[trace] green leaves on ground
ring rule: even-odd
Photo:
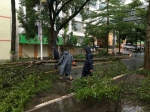
[[[114,85],[111,79],[111,78],[124,73],[127,73],[127,68],[122,62],[118,61],[114,62],[107,63],[106,65],[98,65],[100,66],[96,67],[96,71],[94,72],[92,77],[90,77],[78,79],[77,80],[73,82],[73,88],[76,94],[76,98],[80,100],[87,99],[85,98],[92,97],[98,99],[106,98],[110,98],[114,100],[117,99],[118,92],[120,89],[118,85]]]
[[[40,68],[37,69],[31,68],[26,69],[24,68],[28,66],[20,66],[20,65],[15,67],[13,66],[1,66],[0,69],[0,103],[0,111],[3,112],[20,112],[24,110],[25,106],[26,106],[30,103],[28,103],[32,97],[34,97],[38,92],[48,90],[52,87],[52,82],[55,78],[51,75],[45,74],[42,72],[40,72]],[[36,66],[35,68],[37,68]]]
[[[139,83],[138,84],[134,86],[135,85],[131,85],[131,87],[134,89],[132,89],[135,95],[137,95],[137,99],[144,102],[148,104],[150,103],[150,87],[149,89],[150,85],[150,71],[143,69],[139,69],[141,70],[137,70],[136,73],[136,74],[140,74],[141,79]]]

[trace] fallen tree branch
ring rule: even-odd
[[[32,66],[34,64],[39,65],[43,63],[56,63],[59,61],[57,60],[33,60],[35,61],[22,62],[18,62],[4,63],[0,64],[0,66],[3,65],[15,65],[22,64],[20,65],[25,64],[29,64],[29,66]],[[116,61],[117,60],[129,58],[129,55],[125,56],[116,56],[108,58],[94,58],[93,61],[111,61],[109,60],[113,61]],[[83,62],[86,60],[84,59],[75,59],[73,61],[79,62]]]

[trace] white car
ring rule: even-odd
[[[138,49],[136,50],[140,51],[140,46],[137,46],[137,48],[135,44],[127,43],[128,44],[124,44],[123,48],[127,50],[133,50]],[[144,47],[142,46],[141,45],[141,50],[144,51]]]
[[[137,47],[137,51],[138,49],[140,52],[140,48],[142,52],[143,50],[144,52],[144,46],[139,47],[141,46],[139,44]]]
[[[126,44],[124,44],[123,48],[127,50],[132,49],[130,50],[135,50],[136,46],[135,48],[135,45],[128,43]]]

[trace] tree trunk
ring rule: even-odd
[[[135,51],[137,51],[137,37],[138,35],[136,33],[136,44]]]
[[[150,0],[149,0],[149,4],[147,14],[147,19],[146,32],[146,36],[145,49],[145,54],[144,63],[144,67],[146,70],[150,70]]]
[[[16,41],[16,13],[15,4],[15,0],[11,0],[11,6],[12,16],[12,20],[11,25],[12,23],[11,30],[11,60],[14,61],[15,60],[15,56],[16,52],[15,53],[16,49],[15,51],[16,45],[15,47]]]
[[[119,47],[118,45],[119,49],[119,55],[120,53],[120,45],[121,47],[120,43],[121,45],[120,40],[120,34],[118,38],[119,40]]]
[[[51,29],[50,33],[49,42],[50,54],[52,53],[51,50],[52,52],[52,47],[57,47],[56,44],[58,33],[58,31],[56,31],[52,29]]]
[[[141,50],[141,39],[140,41],[140,52]]]
[[[106,44],[107,52],[108,54],[108,49],[109,45],[108,41],[109,35],[109,29],[107,29],[107,37],[106,41],[107,43]],[[107,15],[109,10],[109,0],[107,0]],[[108,14],[107,16],[107,27],[109,27],[109,16]]]

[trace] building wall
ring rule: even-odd
[[[22,47],[22,57],[34,57],[34,45],[28,44],[23,44]]]
[[[111,46],[113,45],[113,34],[111,33],[109,33],[108,40],[108,45]]]
[[[10,59],[10,55],[9,51],[10,53],[11,37],[11,16],[10,18],[11,10],[11,4],[10,0],[0,0],[0,27],[1,25],[0,30],[0,60],[3,59]]]
[[[48,46],[47,45],[43,45],[43,57],[48,57]],[[38,52],[37,53],[39,58],[41,55],[40,44],[39,46],[38,44]]]

